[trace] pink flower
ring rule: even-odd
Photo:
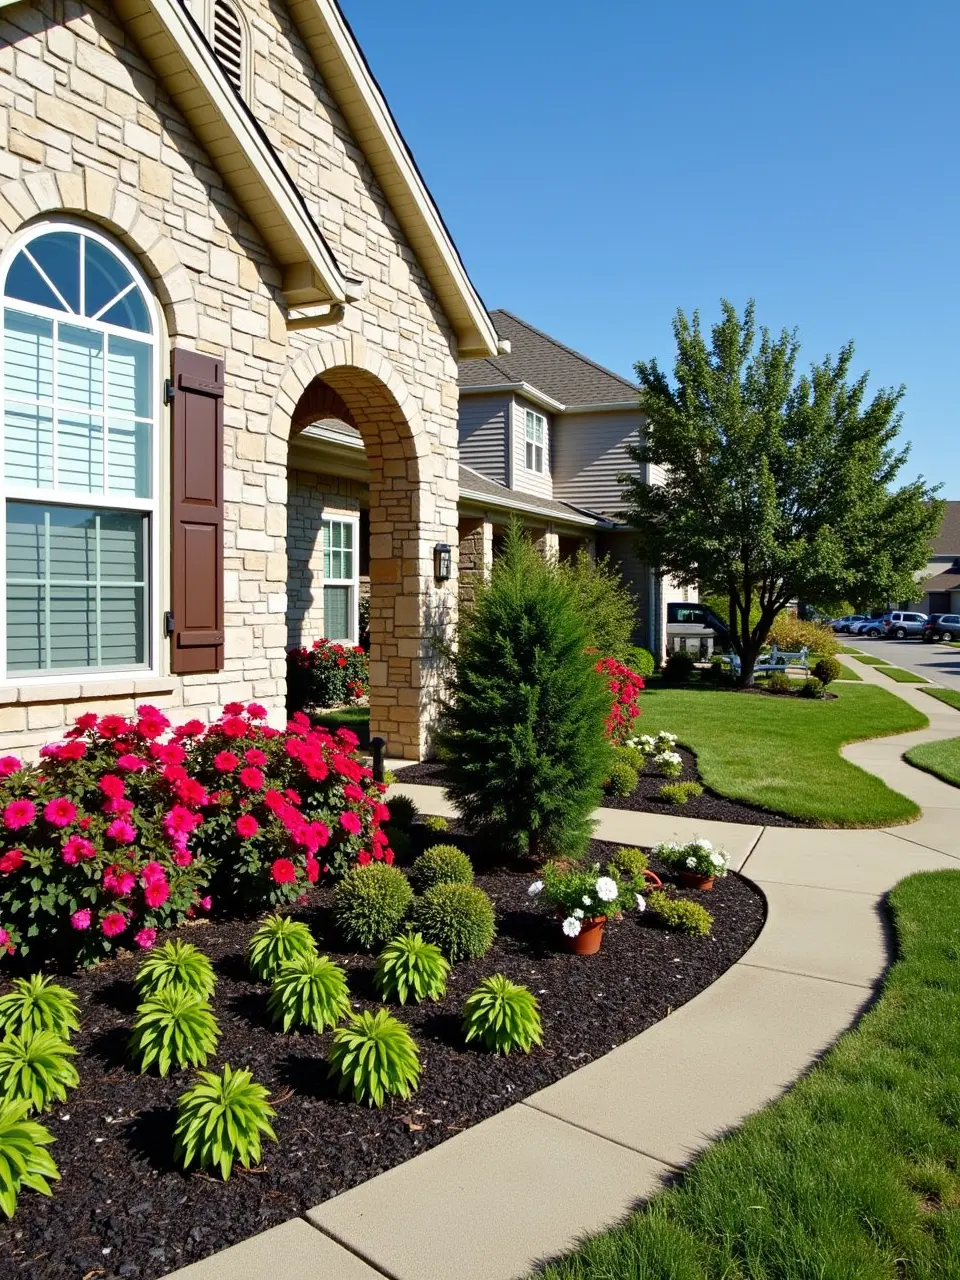
[[[82,931],[88,929],[91,924],[91,913],[90,909],[84,908],[73,913],[70,918],[71,925],[75,930]]]
[[[106,830],[106,835],[122,844],[128,844],[134,841],[136,837],[136,830],[132,824],[125,818],[118,818],[109,824]]]
[[[357,855],[357,861],[358,865],[363,866],[368,865],[371,861],[371,853],[362,849]]]
[[[0,758],[0,777],[8,777],[22,769],[23,765],[19,758],[13,755],[7,755]]]
[[[104,813],[120,817],[128,817],[133,811],[135,807],[134,802],[125,798],[109,799],[102,807]]]
[[[244,704],[238,701],[234,701],[224,705],[223,711],[225,716],[234,717],[241,716],[244,711]]]
[[[266,754],[258,748],[250,748],[245,753],[244,757],[247,764],[259,767],[265,767],[268,762],[268,758]]]
[[[66,796],[53,799],[44,807],[43,815],[45,820],[55,826],[60,828],[68,826],[74,821],[77,815],[77,808]]]
[[[361,830],[361,824],[359,816],[354,812],[349,810],[340,815],[340,825],[348,834],[358,835]]]
[[[141,870],[141,878],[145,883],[152,880],[165,878],[166,873],[162,865],[155,861],[150,861]]]
[[[344,797],[348,800],[356,802],[362,801],[365,797],[362,788],[352,782],[344,787]]]
[[[70,732],[72,734],[81,734],[96,727],[98,722],[98,716],[94,712],[89,712],[81,715],[75,720],[73,728]]]
[[[246,737],[248,730],[247,722],[238,716],[228,716],[222,723],[221,727],[223,732],[226,737],[236,739]]]
[[[5,807],[3,813],[4,824],[8,830],[16,830],[32,823],[36,815],[36,807],[31,801],[24,799],[10,801]]]
[[[126,917],[121,912],[112,912],[105,915],[101,921],[101,928],[104,935],[108,937],[113,937],[124,931],[127,925]]]
[[[176,847],[171,856],[175,865],[182,868],[191,865],[193,857],[189,850],[185,847]]]
[[[320,872],[320,863],[313,857],[306,858],[306,873],[308,881],[312,884],[317,882]]]
[[[271,788],[267,790],[263,798],[266,806],[270,811],[276,814],[282,814],[288,807],[287,803],[277,790]]]
[[[20,849],[12,849],[0,858],[0,874],[8,875],[20,869],[24,861],[24,855]]]
[[[123,780],[115,774],[106,774],[99,780],[99,786],[104,795],[111,799],[117,799],[121,797],[125,794],[125,785]]]
[[[296,879],[296,870],[293,863],[289,859],[283,858],[279,858],[274,861],[271,868],[271,874],[274,881],[278,884],[294,883]]]
[[[0,928],[0,951],[5,951],[9,954],[14,954],[16,949],[12,943],[10,933],[4,928]]]
[[[164,817],[163,822],[164,829],[169,836],[179,835],[188,836],[202,821],[200,815],[194,813],[189,809],[181,805],[174,805]]]
[[[178,739],[186,737],[196,737],[203,733],[205,727],[203,722],[198,719],[192,719],[178,726],[174,730],[174,734]]]
[[[256,835],[259,829],[259,824],[254,816],[250,814],[243,814],[236,821],[235,828],[238,834],[245,839]]]
[[[205,896],[199,900],[199,905],[204,911],[209,912],[212,908],[212,898],[209,896]]]
[[[239,759],[234,753],[227,751],[220,751],[214,758],[213,763],[215,768],[221,772],[229,772],[235,769],[239,763]]]
[[[289,800],[291,804],[298,806],[302,804],[302,800],[300,794],[292,788],[288,788],[284,790],[284,796]]]
[[[68,864],[74,864],[81,858],[89,859],[95,856],[95,847],[91,841],[75,834],[67,839],[62,848],[62,860]]]
[[[129,894],[133,889],[136,883],[136,877],[132,872],[120,870],[113,865],[106,868],[103,877],[103,885],[106,890],[119,897]]]
[[[170,893],[169,885],[165,878],[157,878],[146,881],[143,888],[145,904],[152,908],[158,908],[166,902]]]
[[[247,767],[241,770],[239,777],[242,784],[248,788],[254,790],[260,790],[263,786],[264,780],[264,776],[262,772],[259,768]]]
[[[118,767],[126,772],[137,772],[149,769],[149,763],[131,754],[127,753],[118,757],[116,762]]]
[[[81,759],[86,755],[87,749],[86,744],[81,741],[75,740],[63,745],[58,749],[57,754],[58,758],[62,760],[75,761]]]
[[[134,936],[134,940],[138,947],[145,949],[149,949],[154,946],[156,939],[156,930],[152,928],[143,928]]]
[[[208,803],[208,795],[206,790],[198,780],[186,776],[177,780],[174,785],[175,794],[185,804],[193,807],[197,807]]]
[[[154,742],[149,747],[150,755],[162,765],[182,765],[187,756],[184,750],[178,743],[161,744]]]
[[[257,703],[250,703],[247,707],[247,715],[252,719],[265,719],[268,713],[265,707]]]

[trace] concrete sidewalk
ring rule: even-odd
[[[711,987],[639,1036],[528,1099],[396,1168],[313,1209],[302,1218],[176,1273],[177,1280],[259,1280],[269,1268],[285,1280],[515,1280],[545,1257],[561,1254],[581,1237],[616,1222],[701,1149],[778,1096],[832,1044],[871,999],[890,957],[882,913],[884,895],[902,878],[917,871],[960,867],[960,791],[902,763],[901,752],[916,742],[960,735],[960,715],[914,688],[899,685],[895,692],[930,717],[929,730],[845,747],[844,754],[925,807],[918,823],[877,831],[754,827],[600,809],[597,835],[640,846],[697,832],[729,848],[733,865],[761,887],[769,902],[767,923],[752,948]],[[396,785],[426,813],[453,813],[440,788]],[[868,667],[856,663],[865,680],[881,683]]]

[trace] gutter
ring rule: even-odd
[[[596,528],[606,528],[600,520],[573,512],[567,513],[560,513],[554,510],[542,508],[533,504],[524,503],[494,495],[461,488],[458,493],[460,497],[484,507],[492,506],[508,510],[514,510],[543,517],[553,521],[564,522]]]
[[[607,412],[642,411],[639,394],[637,399],[593,404],[563,404],[525,381],[518,381],[495,384],[465,385],[459,387],[460,395],[506,393],[520,394],[535,404],[557,415],[599,413]]]

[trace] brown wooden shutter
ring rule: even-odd
[[[173,351],[172,462],[172,620],[171,671],[179,674],[213,672],[222,669],[224,661],[223,572],[223,421],[224,361],[179,348]]]

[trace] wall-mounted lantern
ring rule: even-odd
[[[435,579],[439,582],[448,581],[452,576],[452,556],[450,544],[436,544],[434,548],[434,571]]]

